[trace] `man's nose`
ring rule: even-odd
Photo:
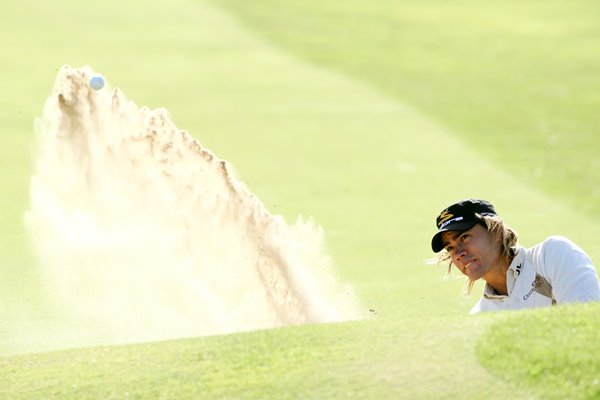
[[[461,246],[457,244],[456,246],[455,244],[454,255],[455,260],[460,260],[466,254],[466,250]]]

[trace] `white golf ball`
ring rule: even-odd
[[[89,85],[92,89],[97,90],[99,90],[103,88],[105,83],[104,78],[100,75],[95,75],[90,78]]]

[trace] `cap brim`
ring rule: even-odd
[[[467,221],[463,221],[459,221],[450,224],[441,229],[433,236],[431,244],[433,252],[437,253],[443,250],[444,246],[442,240],[442,236],[445,232],[452,231],[465,231],[472,228],[478,222],[474,220]]]

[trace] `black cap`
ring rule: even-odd
[[[473,226],[482,221],[474,214],[485,215],[497,215],[493,205],[486,200],[474,199],[466,199],[453,204],[440,213],[436,219],[436,225],[438,229],[437,233],[433,236],[431,244],[432,250],[436,253],[440,251],[444,248],[442,241],[442,233],[449,231],[464,231],[472,228]]]

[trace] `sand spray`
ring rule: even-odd
[[[164,110],[139,107],[119,90],[108,87],[93,91],[88,84],[94,73],[89,67],[75,68],[66,65],[59,71],[53,92],[46,102],[42,118],[37,121],[38,144],[35,156],[35,171],[31,181],[31,204],[26,219],[39,264],[40,275],[54,309],[65,329],[90,338],[89,343],[113,343],[155,340],[226,333],[306,323],[343,321],[360,317],[359,306],[351,288],[338,282],[333,272],[332,261],[324,249],[322,229],[311,220],[300,219],[291,226],[280,216],[270,214],[261,201],[232,174],[230,166],[205,148],[187,132],[177,128]]]

